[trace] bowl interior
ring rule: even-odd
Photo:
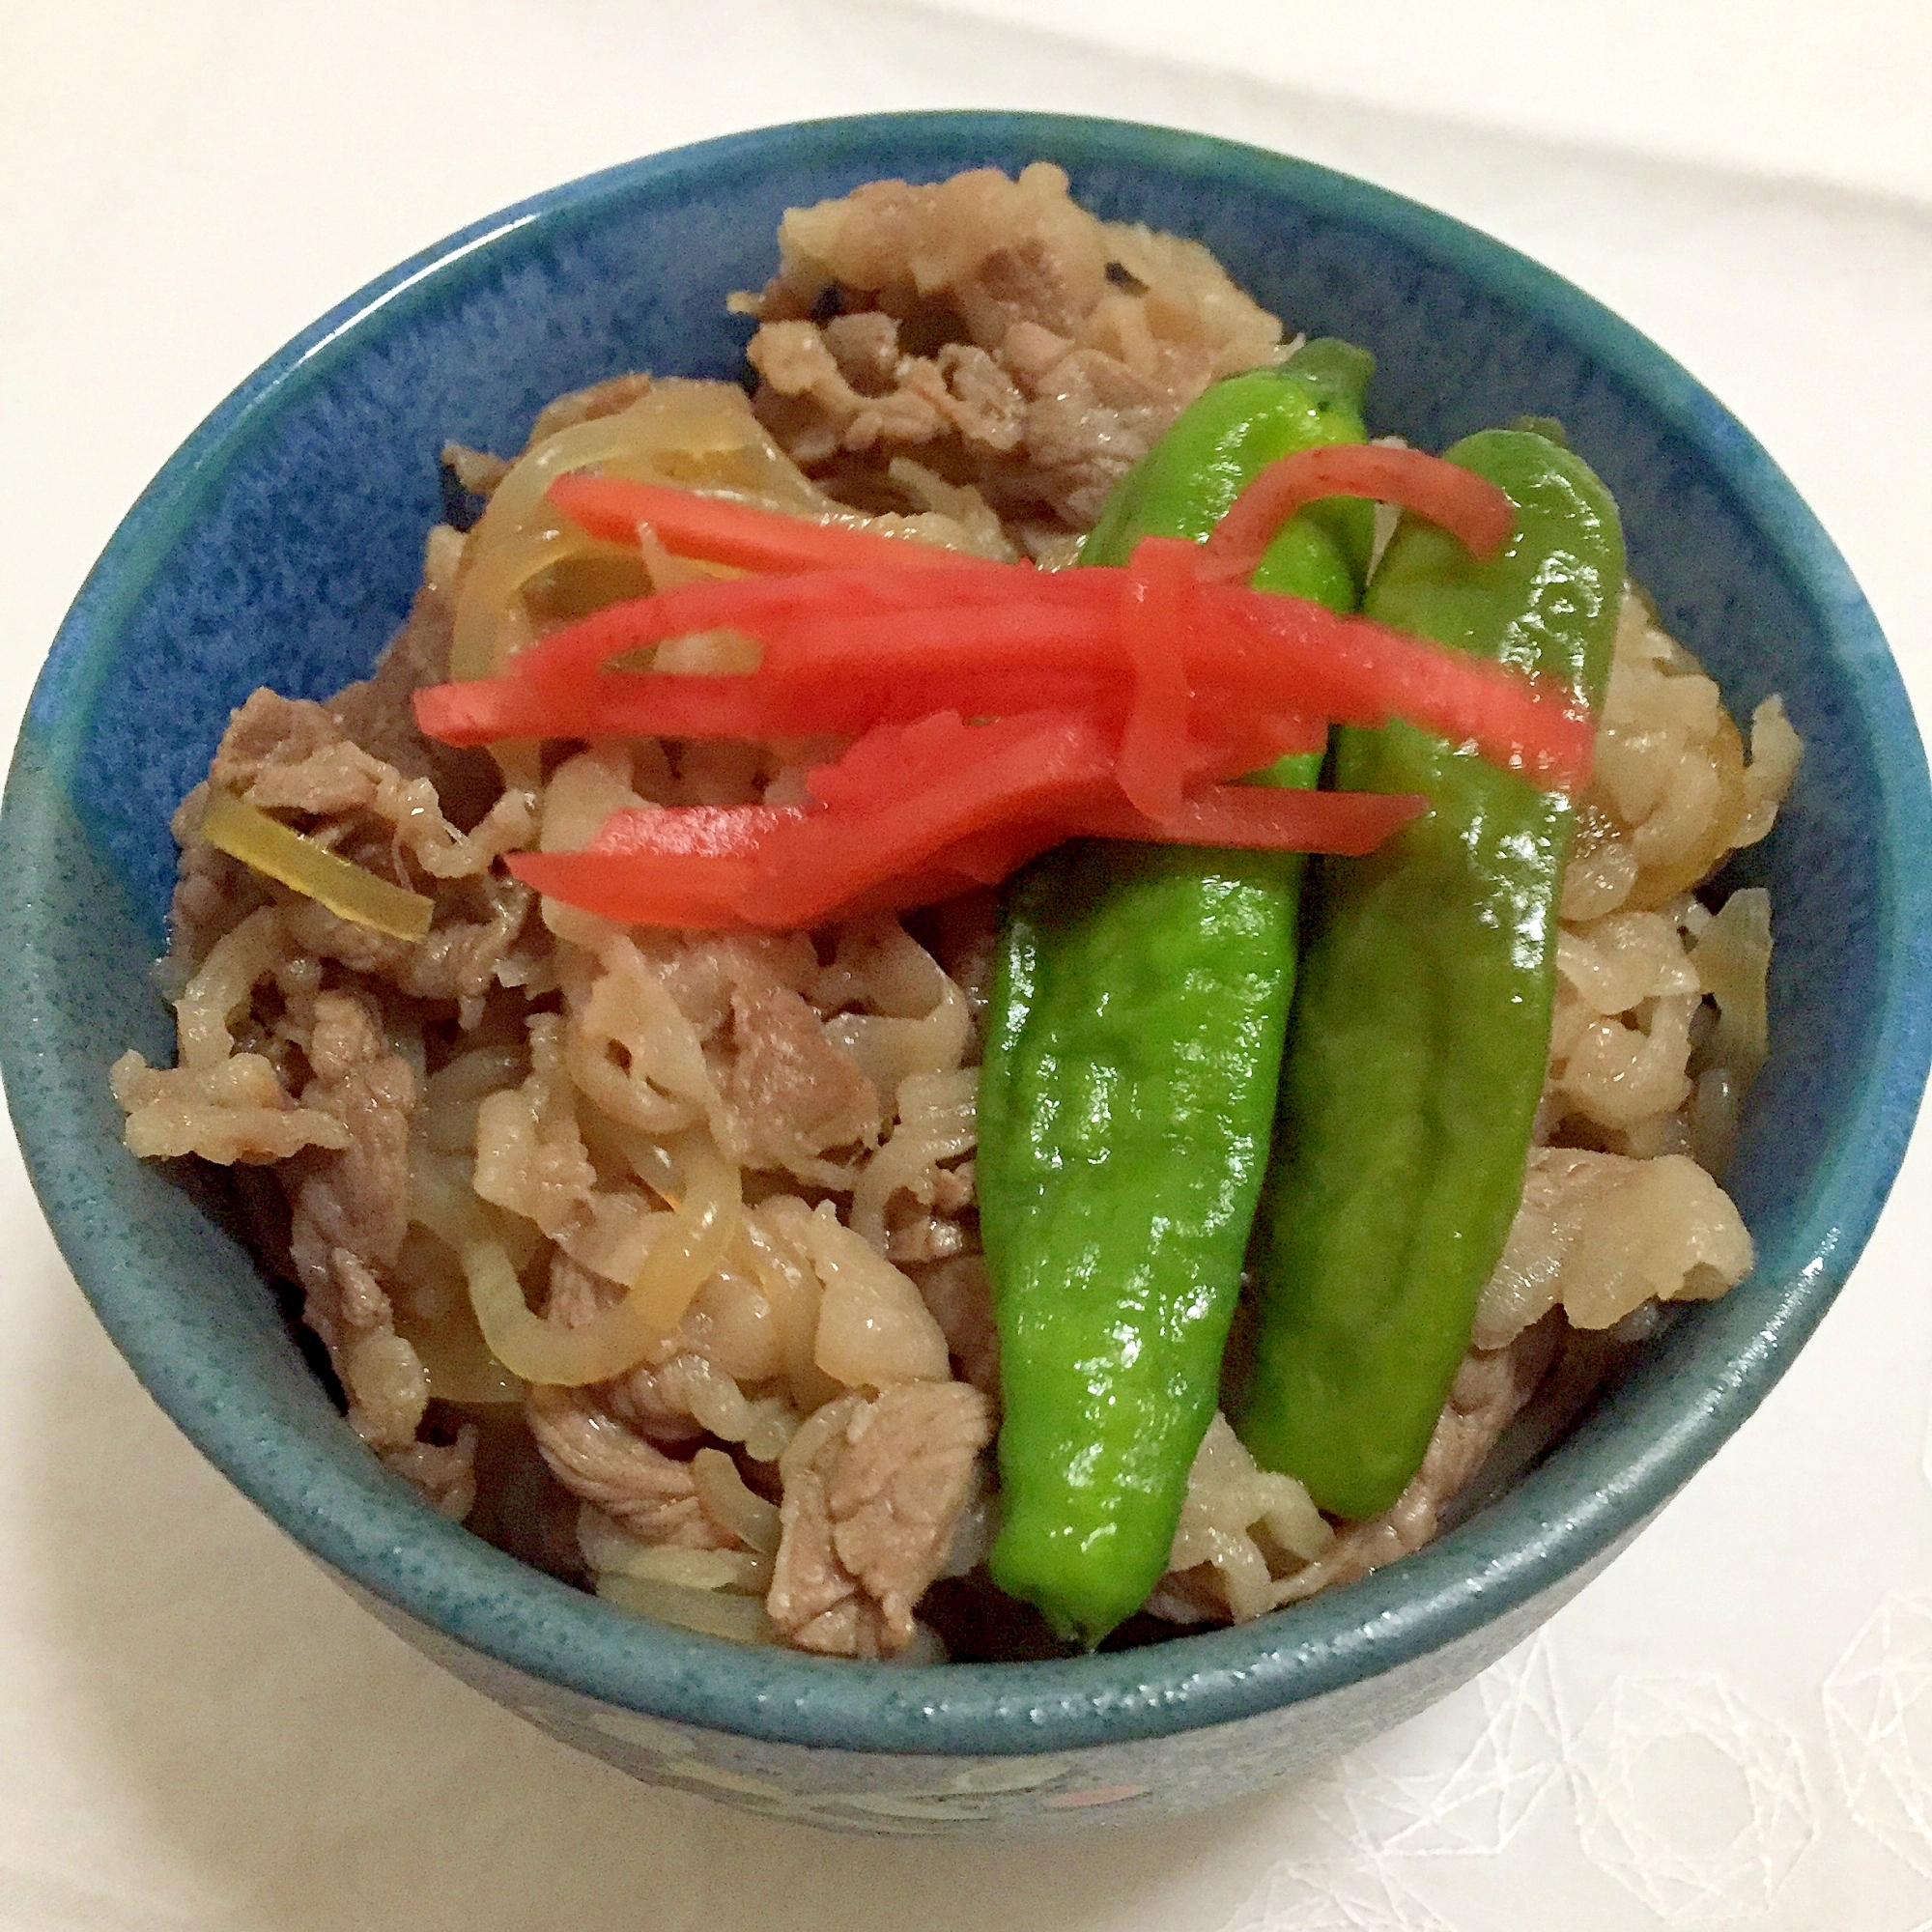
[[[1863,1242],[1900,1159],[1927,1064],[1928,906],[1917,863],[1930,826],[1923,756],[1883,639],[1836,554],[1767,457],[1718,404],[1647,342],[1570,286],[1468,229],[1325,170],[1195,136],[1044,116],[886,116],[746,134],[611,171],[494,218],[384,277],[300,337],[223,405],[142,497],[77,600],[34,697],[0,828],[11,961],[1,1026],[11,1104],[64,1250],[121,1348],[183,1428],[288,1529],[383,1599],[507,1662],[634,1708],[760,1735],[884,1748],[1003,1750],[1147,1736],[1310,1695],[1433,1650],[1555,1584],[1640,1520],[1738,1425],[1815,1322]],[[511,450],[548,397],[624,368],[735,376],[749,325],[725,314],[724,296],[766,279],[781,213],[884,174],[919,179],[1045,156],[1065,164],[1089,207],[1200,239],[1291,327],[1347,335],[1377,352],[1371,425],[1431,447],[1523,412],[1558,416],[1623,505],[1633,567],[1740,714],[1781,691],[1809,751],[1774,838],[1739,861],[1738,879],[1774,887],[1773,1058],[1751,1098],[1730,1184],[1759,1245],[1756,1274],[1724,1301],[1693,1310],[1577,1435],[1511,1492],[1415,1559],[1257,1626],[1065,1664],[893,1671],[737,1651],[618,1617],[436,1520],[364,1454],[305,1368],[213,1190],[126,1155],[105,1069],[128,1044],[163,1056],[172,1038],[149,977],[175,866],[168,813],[205,768],[229,709],[259,683],[316,697],[365,672],[405,611],[440,502],[437,455],[445,440]]]

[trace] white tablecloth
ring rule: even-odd
[[[1534,1642],[1463,1693],[1314,1782],[1194,1821],[1032,1849],[845,1840],[637,1788],[474,1696],[383,1633],[199,1462],[120,1365],[69,1280],[8,1144],[0,1178],[0,1894],[4,1932],[483,1927],[1129,1927],[1160,1932],[1764,1924],[1794,1932],[1908,1932],[1932,1926],[1931,1148],[1922,1133],[1874,1242],[1821,1333],[1760,1412],[1636,1545]],[[1850,554],[1925,712],[1932,708],[1932,632],[1919,585],[1932,409],[1932,32],[1921,1],[1588,8],[1394,0],[1361,11],[1070,0],[1057,39],[1016,27],[1017,0],[972,0],[959,12],[819,0],[440,0],[276,8],[204,0],[158,8],[71,0],[10,13],[0,68],[0,505],[13,580],[0,677],[9,735],[62,611],[119,516],[168,452],[237,380],[340,294],[471,216],[588,169],[709,133],[800,116],[898,106],[1004,104],[1104,112],[1221,131],[1349,168],[1485,226],[1592,290],[1700,373],[1767,442]]]

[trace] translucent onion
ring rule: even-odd
[[[1782,697],[1776,695],[1763,700],[1754,710],[1750,737],[1750,759],[1745,779],[1748,807],[1744,823],[1737,829],[1736,841],[1740,847],[1755,843],[1768,834],[1797,771],[1804,747],[1786,715]]]
[[[503,1248],[514,1269],[521,1270],[533,1259],[544,1236],[532,1223],[482,1200],[473,1190],[473,1161],[463,1155],[437,1154],[419,1132],[412,1132],[408,1148],[410,1178],[409,1209],[411,1222],[432,1234],[457,1257],[470,1242],[491,1241]]]
[[[845,1387],[880,1389],[895,1381],[949,1379],[949,1355],[944,1334],[911,1279],[836,1218],[829,1206],[799,1215],[786,1231],[806,1251],[824,1286],[813,1350],[815,1365]]]
[[[866,1166],[853,1191],[848,1225],[883,1254],[887,1243],[886,1207],[895,1194],[904,1189],[923,1205],[930,1205],[933,1195],[932,1181],[939,1165],[971,1151],[977,1142],[977,1094],[980,1069],[975,1065],[947,1072],[910,1074],[897,1089],[898,1121],[889,1141]]]
[[[573,528],[562,533],[555,551],[546,568],[522,587],[527,607],[543,624],[574,622],[611,604],[650,594],[664,585],[647,559],[634,548],[589,536]]]
[[[771,1557],[754,1551],[635,1544],[616,1563],[598,1567],[599,1576],[620,1576],[695,1590],[727,1592],[760,1597],[770,1582]]]
[[[877,1011],[838,1013],[824,1024],[827,1040],[852,1054],[883,1101],[892,1106],[903,1081],[910,1076],[947,1072],[958,1067],[969,1043],[972,1022],[964,992],[924,949],[895,921],[880,923],[857,940],[848,965],[842,947],[838,964],[863,977],[865,988]]]
[[[254,912],[219,938],[176,1003],[180,1067],[206,1071],[224,1065],[235,1051],[230,1022],[249,1005],[255,984],[271,971],[282,953],[284,939],[279,909],[270,906]]]
[[[545,494],[556,476],[595,465],[607,473],[746,495],[774,507],[808,516],[838,508],[791,464],[753,415],[743,393],[727,384],[663,380],[623,412],[562,428],[521,456],[499,483],[469,539],[467,567],[457,598],[450,669],[452,680],[488,675],[520,640],[527,641],[527,617],[520,598],[525,585],[564,555],[564,521],[549,509]]]
[[[490,1356],[479,1336],[472,1346],[445,1347],[447,1331],[438,1331],[438,1340],[430,1343],[424,1335],[412,1338],[428,1377],[430,1397],[468,1406],[522,1407],[527,1386]],[[430,1352],[423,1352],[427,1341]]]
[[[505,603],[498,616],[494,663],[533,639],[526,606],[517,603],[541,583],[547,590],[555,586],[565,566],[592,561],[611,561],[639,570],[639,560],[637,552],[587,535],[572,526],[560,526],[547,519],[507,538],[490,556],[490,581]],[[617,594],[624,597],[644,594],[644,587],[633,583]],[[586,614],[582,611],[572,611],[569,615]]]
[[[809,1414],[838,1394],[839,1385],[819,1369],[812,1358],[823,1289],[816,1272],[779,1229],[762,1226],[754,1215],[745,1216],[741,1255],[747,1259],[777,1319],[781,1355],[794,1403],[801,1412]]]
[[[345,859],[231,793],[211,792],[198,831],[209,842],[257,871],[320,903],[339,917],[411,943],[420,941],[429,931],[434,916],[434,902],[427,896],[399,886]]]
[[[664,1582],[619,1574],[606,1574],[598,1577],[597,1596],[631,1614],[650,1616],[705,1634],[751,1644],[771,1644],[777,1637],[762,1602],[757,1598]]]
[[[579,1124],[591,1154],[607,1164],[625,1166],[671,1209],[678,1208],[683,1189],[682,1172],[675,1154],[659,1140],[615,1121],[600,1110],[591,1109]]]
[[[412,1345],[427,1376],[431,1397],[468,1406],[497,1406],[522,1405],[526,1386],[491,1354],[467,1307],[445,1319],[427,1322],[400,1300],[394,1310],[396,1332]]]
[[[423,1083],[420,1115],[424,1140],[430,1151],[441,1155],[474,1151],[477,1112],[483,1098],[490,1093],[520,1084],[528,1072],[529,1056],[526,1043],[521,1040],[473,1049],[448,1062]]]
[[[1687,748],[1685,755],[1702,755],[1714,774],[1718,799],[1700,835],[1685,850],[1664,861],[1643,864],[1625,903],[1633,909],[1652,909],[1662,906],[1676,894],[1698,885],[1733,848],[1747,810],[1743,745],[1736,726],[1725,712],[1719,711],[1712,736]],[[1634,841],[1640,855],[1643,843],[1639,835]]]
[[[703,1144],[693,1143],[682,1158],[683,1203],[652,1244],[629,1294],[576,1328],[555,1327],[528,1309],[518,1275],[500,1242],[483,1238],[464,1242],[463,1264],[478,1324],[493,1355],[526,1381],[571,1387],[607,1380],[633,1368],[673,1330],[698,1289],[719,1266],[742,1221],[739,1174]]]
[[[691,1466],[696,1490],[706,1513],[716,1524],[736,1536],[750,1549],[769,1556],[777,1552],[782,1527],[779,1508],[748,1488],[730,1456],[718,1449],[708,1447],[697,1450]]]
[[[679,1150],[680,1202],[670,1225],[654,1241],[628,1297],[662,1334],[673,1329],[703,1284],[719,1269],[743,1222],[741,1179],[738,1167],[722,1159],[706,1140],[695,1138]]]
[[[577,1521],[577,1542],[587,1568],[601,1576],[621,1575],[648,1581],[697,1590],[719,1590],[762,1595],[770,1582],[771,1552],[750,1549],[696,1548],[671,1545],[650,1545],[594,1506],[581,1502]]]
[[[520,458],[500,482],[469,536],[466,568],[456,601],[450,667],[452,680],[489,675],[516,640],[504,635],[506,623],[528,624],[518,599],[522,587],[562,553],[546,547],[558,543],[562,521],[548,512],[544,494],[555,476],[589,465],[609,462],[622,451],[633,432],[626,412],[561,429]]]
[[[1720,912],[1703,928],[1690,956],[1703,986],[1716,999],[1719,1020],[1708,1053],[1712,1064],[1734,1070],[1742,1086],[1747,1086],[1763,1064],[1768,1052],[1768,973],[1772,950],[1770,895],[1762,888],[1749,888],[1731,893]]]

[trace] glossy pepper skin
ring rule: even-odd
[[[1181,414],[1148,456],[1115,487],[1080,552],[1081,563],[1123,564],[1143,535],[1203,539],[1251,479],[1273,460],[1305,448],[1365,440],[1360,404],[1375,363],[1368,351],[1333,338],[1316,338],[1282,365],[1248,372],[1215,383]],[[1313,507],[1283,526],[1252,583],[1308,598],[1338,611],[1352,611],[1359,599],[1373,538],[1374,508],[1364,501],[1338,498]]]
[[[1324,1511],[1359,1519],[1389,1507],[1420,1464],[1517,1207],[1548,1047],[1559,887],[1573,812],[1567,801],[1399,722],[1381,730],[1337,732],[1336,786],[1426,792],[1434,809],[1366,859],[1321,865],[1283,1073],[1275,1152],[1263,1196],[1255,1258],[1256,1344],[1251,1372],[1231,1420],[1263,1465],[1298,1476]],[[1479,563],[1443,532],[1408,518],[1398,530],[1365,598],[1365,613],[1397,628],[1559,678],[1594,706],[1602,700],[1621,596],[1625,551],[1611,496],[1577,456],[1539,433],[1511,429],[1475,434],[1445,454],[1501,486],[1519,509],[1517,532],[1499,556]]]
[[[1062,1634],[1093,1645],[1143,1603],[1166,1565],[1193,1457],[1216,1406],[1222,1356],[1266,1154],[1294,956],[1300,857],[1088,842],[1061,846],[1024,872],[1006,895],[980,1095],[977,1183],[1002,1348],[1003,1422],[999,1444],[1004,1518],[989,1566],[999,1587],[1038,1606]],[[1346,344],[1317,344],[1284,367],[1233,378],[1205,392],[1121,486],[1082,551],[1083,563],[1122,563],[1142,534],[1203,538],[1249,478],[1273,458],[1318,443],[1363,440],[1358,401],[1373,361]],[[1330,504],[1293,520],[1271,546],[1253,582],[1352,609],[1367,547],[1369,506]],[[1282,759],[1265,782],[1313,784],[1320,757]]]

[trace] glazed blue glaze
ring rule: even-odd
[[[239,1486],[414,1642],[514,1708],[639,1776],[853,1829],[962,1830],[1088,1816],[1084,1799],[1169,1808],[1207,1803],[1331,1756],[1464,1680],[1545,1618],[1740,1425],[1821,1317],[1865,1239],[1899,1163],[1932,1052],[1932,800],[1907,700],[1877,626],[1836,552],[1758,444],[1684,371],[1586,296],[1482,235],[1358,182],[1262,152],[1163,130],[1048,117],[940,113],[813,124],[737,136],[596,175],[481,223],[371,284],[288,347],[214,412],[141,497],[80,593],[36,691],[0,819],[0,901],[11,971],[0,990],[0,1059],[32,1174],[63,1249],[116,1342],[168,1413]],[[1291,327],[1362,341],[1378,353],[1371,425],[1432,447],[1523,412],[1558,417],[1623,504],[1634,570],[1741,713],[1779,690],[1809,749],[1777,830],[1737,870],[1775,889],[1774,1056],[1751,1097],[1731,1186],[1759,1244],[1757,1272],[1726,1299],[1691,1310],[1556,1454],[1467,1523],[1402,1565],[1247,1628],[1056,1664],[900,1669],[743,1650],[625,1617],[502,1556],[432,1514],[368,1457],[307,1371],[213,1189],[126,1154],[105,1069],[127,1044],[164,1058],[172,1036],[148,976],[175,869],[168,813],[205,769],[228,711],[257,684],[318,696],[367,671],[407,608],[440,501],[437,454],[445,440],[513,450],[545,399],[625,368],[734,375],[749,326],[724,313],[725,294],[767,278],[780,213],[884,174],[917,178],[1051,157],[1096,212],[1197,237]]]

